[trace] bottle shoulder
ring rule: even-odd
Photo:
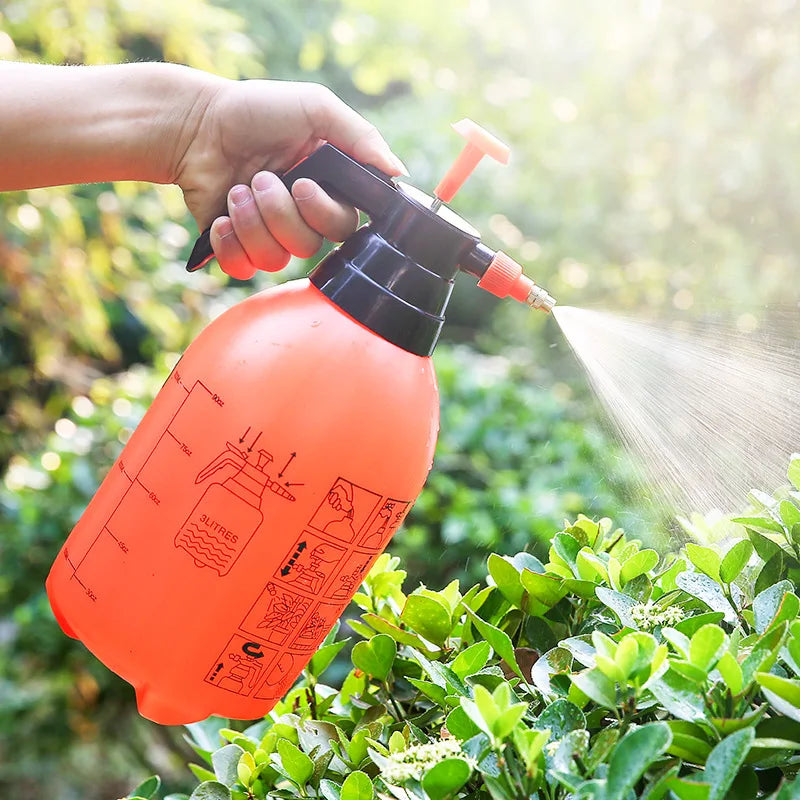
[[[436,383],[431,357],[413,354],[389,342],[348,315],[326,297],[307,279],[298,279],[257,293],[231,307],[206,327],[194,344],[218,352],[221,357],[227,349],[229,356],[241,356],[244,350],[262,354],[283,351],[302,360],[314,352],[335,360],[351,360],[354,366],[368,367],[383,371],[399,371],[405,374],[416,373]]]

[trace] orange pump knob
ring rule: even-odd
[[[507,164],[510,156],[510,149],[498,139],[470,119],[466,118],[452,125],[453,129],[465,139],[467,143],[448,171],[441,180],[434,191],[434,195],[442,202],[447,203],[451,200],[484,156],[488,155],[502,164]]]

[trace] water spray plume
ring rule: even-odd
[[[783,484],[790,454],[800,448],[800,374],[797,344],[774,335],[748,336],[725,326],[706,326],[694,331],[686,325],[648,323],[608,313],[561,306],[553,312],[573,350],[588,372],[591,384],[611,416],[623,440],[635,456],[653,500],[670,513],[711,512],[733,513],[741,511],[752,488],[773,488]]]

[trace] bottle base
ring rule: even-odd
[[[212,714],[208,713],[188,714],[186,708],[177,705],[161,696],[150,687],[145,685],[135,688],[137,707],[140,715],[145,718],[160,725],[185,725],[204,720]]]
[[[80,637],[76,634],[66,619],[58,604],[52,596],[49,596],[50,607],[57,622],[62,631],[68,636],[74,639],[79,640]]]

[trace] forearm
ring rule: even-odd
[[[57,185],[119,180],[139,180],[166,184],[175,180],[175,170],[210,97],[221,79],[173,64],[145,63],[92,67],[66,67],[0,62],[0,191]]]

